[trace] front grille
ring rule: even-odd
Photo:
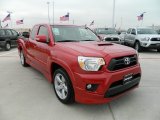
[[[117,38],[105,38],[105,41],[119,41],[119,39]]]
[[[151,41],[160,41],[160,38],[151,38]]]
[[[115,58],[113,58],[110,62],[108,68],[107,66],[108,70],[113,71],[125,68],[130,67],[137,64],[137,55],[129,55],[131,56],[126,56]],[[129,61],[129,64],[126,64],[125,60],[126,58],[129,59],[130,63]]]

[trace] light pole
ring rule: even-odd
[[[112,27],[115,28],[114,21],[115,23],[115,0],[113,0],[113,9],[112,22]]]
[[[53,2],[53,26],[54,24],[54,0]]]
[[[48,8],[48,22],[50,25],[50,21],[49,10],[49,6],[50,2],[47,2]]]

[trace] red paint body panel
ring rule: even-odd
[[[110,101],[122,95],[122,94],[109,98],[104,98],[104,93],[108,90],[110,85],[114,82],[120,80],[122,80],[124,76],[131,73],[136,74],[141,74],[141,71],[139,63],[136,65],[123,69],[112,72],[107,69],[107,67],[112,58],[116,58],[118,57],[136,54],[135,50],[131,48],[124,46],[116,44],[109,44],[105,42],[99,42],[101,41],[93,42],[61,42],[63,43],[58,42],[54,42],[54,36],[51,29],[51,26],[46,24],[40,24],[40,25],[36,25],[37,29],[36,36],[40,26],[44,25],[48,30],[50,41],[48,44],[39,42],[35,41],[37,40],[32,40],[31,37],[27,40],[22,39],[21,37],[18,41],[18,51],[23,50],[26,58],[27,63],[43,73],[50,82],[52,82],[52,75],[54,71],[53,72],[52,64],[55,63],[59,65],[64,68],[67,72],[71,80],[74,89],[75,95],[75,99],[77,102],[90,104],[93,103],[105,103]],[[81,69],[78,63],[78,56],[97,57],[102,57],[105,61],[106,65],[103,66],[100,71],[95,72],[91,72],[85,71]],[[86,84],[98,84],[98,87],[96,91],[92,92],[87,91],[85,88],[86,88]],[[101,47],[101,44],[108,44],[108,45],[104,46],[102,45]],[[138,86],[138,85],[134,87],[134,88]]]

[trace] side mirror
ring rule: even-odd
[[[136,35],[136,33],[135,32],[131,32],[131,34]]]
[[[47,37],[44,35],[37,35],[35,39],[36,39],[37,42],[47,43]]]
[[[102,41],[103,41],[101,36],[97,35],[101,42]]]

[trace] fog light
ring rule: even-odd
[[[87,89],[91,89],[92,85],[90,84],[88,84],[87,87]]]
[[[92,92],[97,90],[98,84],[86,84],[86,90],[88,91],[92,91]]]

